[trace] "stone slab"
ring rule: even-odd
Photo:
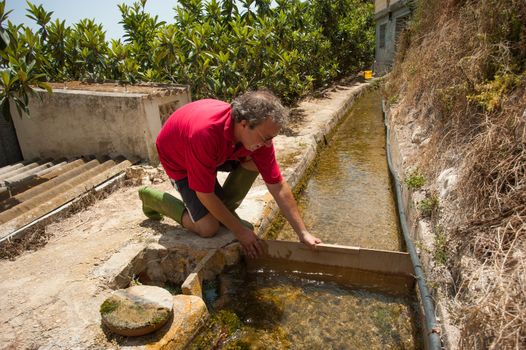
[[[165,289],[159,287],[143,285],[139,285],[116,291],[102,303],[100,310],[102,323],[114,333],[125,336],[142,336],[153,332],[162,327],[172,315],[173,307],[172,295]]]
[[[144,244],[138,243],[132,243],[127,245],[114,254],[106,261],[102,264],[96,267],[93,273],[95,277],[103,279],[112,288],[123,288],[129,285],[133,271],[141,270],[144,268],[145,264],[144,260],[140,254],[144,248]]]
[[[141,338],[131,338],[124,340],[121,344],[121,349],[146,350],[176,350],[185,349],[192,339],[205,323],[209,316],[208,311],[205,304],[201,298],[195,296],[185,295],[175,295],[173,298],[173,320],[155,333]]]
[[[170,229],[159,239],[159,243],[168,249],[186,248],[186,249],[190,248],[200,250],[218,249],[227,245],[235,241],[236,239],[232,232],[223,227],[221,227],[216,235],[210,238],[203,238],[193,233],[183,229]]]

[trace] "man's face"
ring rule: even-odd
[[[262,123],[253,128],[250,128],[246,120],[241,121],[244,128],[243,132],[242,141],[243,145],[247,150],[254,151],[263,146],[269,147],[272,146],[272,141],[275,136],[279,133],[280,126],[269,119],[267,119]]]

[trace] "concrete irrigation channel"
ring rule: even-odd
[[[204,239],[188,232],[172,221],[152,222],[142,216],[137,191],[140,185],[123,188],[88,209],[47,228],[54,237],[47,245],[36,251],[24,254],[14,261],[0,261],[2,307],[0,347],[89,348],[123,348],[178,349],[232,343],[233,339],[209,327],[219,320],[228,320],[244,345],[257,347],[266,340],[275,348],[314,348],[321,343],[326,348],[356,348],[362,345],[381,348],[426,348],[424,327],[415,288],[414,267],[400,237],[393,234],[399,227],[391,221],[382,227],[370,227],[373,221],[361,214],[366,220],[349,230],[352,238],[345,238],[345,231],[350,225],[347,219],[325,229],[324,244],[313,252],[297,242],[279,241],[287,238],[287,228],[276,230],[277,208],[259,178],[238,211],[239,216],[254,223],[260,235],[277,235],[266,242],[266,256],[254,261],[245,260],[232,234],[224,229],[213,239]],[[295,115],[302,117],[274,141],[282,172],[292,187],[302,186],[304,193],[313,190],[308,183],[317,176],[313,162],[335,140],[334,131],[343,120],[356,98],[371,88],[369,84],[357,83],[350,86],[337,86],[322,99],[305,100],[296,108]],[[161,329],[150,335],[133,338],[115,336],[101,325],[99,306],[115,290],[139,283],[163,286],[174,293],[173,318]],[[359,225],[369,228],[367,236],[377,234],[379,246],[374,246],[374,238],[361,242]],[[348,214],[349,206],[341,210],[338,198],[334,196],[332,213]],[[307,220],[318,235],[324,224]],[[168,181],[155,186],[175,194]],[[318,331],[314,325],[333,328],[333,333]],[[392,213],[395,207],[391,197],[388,211]],[[243,309],[241,303],[254,303],[251,308]],[[368,208],[383,207],[383,204],[370,203]],[[391,194],[390,184],[379,184]],[[349,203],[359,210],[361,203]],[[330,216],[324,219],[326,224],[335,218]],[[374,183],[369,183],[371,190],[377,192]],[[346,197],[353,193],[339,191]],[[290,329],[291,322],[300,326]],[[243,289],[255,292],[246,295]],[[246,313],[232,314],[232,310]]]

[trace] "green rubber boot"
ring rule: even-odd
[[[253,229],[253,225],[247,221],[240,218],[235,211],[240,205],[246,196],[258,175],[259,172],[246,169],[241,166],[229,173],[229,174],[223,185],[224,198],[223,202],[228,209],[242,222],[244,226],[248,227],[249,229]]]
[[[145,187],[139,190],[139,196],[142,202],[142,208],[145,215],[149,218],[155,220],[162,220],[163,215],[171,218],[182,225],[182,219],[185,207],[182,201],[168,193],[160,191],[154,188],[149,187]]]

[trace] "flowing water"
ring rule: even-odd
[[[385,135],[381,105],[381,97],[379,92],[373,91],[358,99],[329,142],[329,146],[320,153],[315,168],[306,183],[298,201],[300,211],[310,232],[321,239],[324,243],[337,244],[387,250],[401,250],[402,242],[398,229],[396,209],[386,158],[385,143]],[[273,232],[274,238],[282,240],[298,240],[296,235],[288,223],[277,232]]]
[[[212,314],[211,320],[193,342],[191,349],[418,349],[422,347],[420,330],[415,312],[417,305],[413,297],[373,292],[305,278],[292,274],[279,274],[272,271],[247,272],[242,265],[223,273],[206,288],[206,299]],[[385,137],[379,93],[374,90],[359,98],[332,138],[328,147],[322,151],[298,201],[302,214],[310,231],[328,243],[392,250],[400,250],[402,245],[397,223],[397,218],[385,154]],[[271,233],[273,238],[288,240],[298,240],[287,223]]]
[[[334,283],[302,278],[291,274],[286,275],[269,272],[247,273],[240,265],[233,270],[223,273],[214,284],[210,284],[205,292],[208,307],[212,314],[211,319],[188,349],[420,349],[421,345],[418,340],[420,331],[414,320],[416,304],[410,297],[391,295],[350,288]]]

